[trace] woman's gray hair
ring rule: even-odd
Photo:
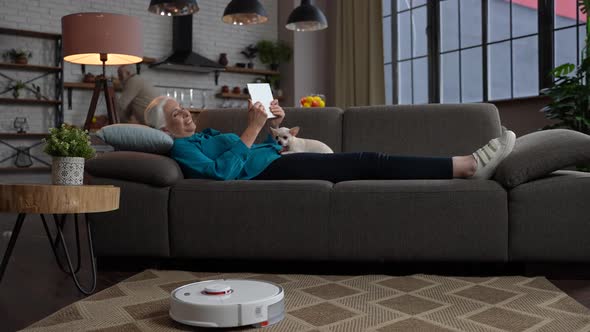
[[[175,99],[167,96],[159,96],[152,100],[144,112],[144,117],[147,125],[156,129],[161,129],[166,126],[164,111],[164,107],[167,102]]]

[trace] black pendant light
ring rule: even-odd
[[[328,27],[328,22],[323,12],[318,8],[312,5],[310,0],[302,0],[301,5],[293,10],[289,16],[286,26],[287,29],[297,31],[315,31],[324,29]]]
[[[148,11],[158,15],[167,16],[177,16],[190,15],[200,10],[196,1],[197,0],[151,0],[149,5]]]
[[[237,25],[260,24],[268,21],[268,16],[262,4],[257,0],[232,0],[225,9],[222,20],[226,23]]]

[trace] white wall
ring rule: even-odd
[[[61,33],[61,16],[78,12],[107,12],[132,15],[140,18],[144,26],[144,52],[147,57],[159,58],[169,55],[172,50],[172,19],[152,14],[146,11],[150,0],[131,0],[127,1],[113,0],[26,0],[20,1],[0,0],[0,27],[57,33]],[[269,20],[266,24],[240,27],[224,24],[220,19],[229,0],[198,0],[200,11],[194,15],[193,28],[193,50],[217,62],[220,53],[227,53],[230,63],[247,62],[239,53],[245,46],[263,39],[277,40],[277,16],[278,0],[260,0],[269,15]],[[178,71],[151,70],[143,64],[141,74],[153,81],[155,85],[164,85],[204,89],[211,89],[207,102],[207,107],[218,107],[224,101],[213,97],[223,85],[243,87],[256,76],[222,73],[220,77],[219,86],[215,86],[213,74],[197,74]],[[0,103],[0,132],[12,131],[12,122],[16,116],[27,116],[30,126],[29,132],[46,132],[53,123],[53,108],[40,106],[5,105]],[[53,64],[52,42],[46,40],[0,35],[0,52],[12,48],[26,48],[34,52],[30,64]],[[65,121],[77,125],[82,125],[88,108],[91,92],[87,90],[74,90],[72,110],[64,104]],[[80,66],[67,63],[64,66],[64,80],[68,82],[78,82],[82,80]],[[49,96],[53,96],[52,79],[44,79],[34,83],[40,84],[44,93]],[[2,69],[1,72],[19,79],[31,78],[36,72],[16,72]],[[97,114],[105,114],[104,98],[100,99]],[[101,72],[100,67],[87,66],[87,71],[96,74]],[[8,148],[0,147],[0,160],[10,152]],[[107,67],[107,75],[116,75],[116,67]],[[0,92],[6,84],[6,80],[0,77]],[[33,96],[23,92],[20,98]],[[199,107],[202,101],[198,97],[195,103]],[[266,66],[255,62],[256,67],[262,68]],[[0,167],[12,166],[5,161]],[[9,92],[1,97],[12,97]],[[64,99],[68,99],[65,92]]]
[[[299,106],[299,99],[304,96],[312,94],[325,94],[328,106],[333,106],[333,70],[335,62],[334,51],[334,32],[335,26],[334,17],[337,3],[333,0],[317,0],[312,3],[322,10],[328,19],[328,29],[312,32],[295,32],[283,28],[292,10],[300,5],[300,0],[281,0],[278,10],[281,23],[279,29],[279,38],[287,42],[293,49],[293,56],[291,62],[281,65],[281,85],[287,98],[284,104],[291,106]]]

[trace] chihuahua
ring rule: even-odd
[[[298,153],[302,152],[315,153],[333,153],[332,149],[324,143],[317,140],[300,138],[296,137],[298,135],[300,128],[298,127],[294,127],[290,129],[285,127],[277,128],[270,128],[273,136],[276,140],[283,148],[280,154]]]

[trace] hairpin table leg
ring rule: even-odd
[[[88,242],[89,252],[91,263],[92,272],[91,273],[91,284],[90,288],[84,289],[81,285],[78,279],[76,271],[73,267],[67,246],[61,229],[57,226],[58,235],[65,254],[70,273],[72,277],[77,288],[84,294],[89,295],[93,293],[96,287],[96,265],[93,248],[92,240],[90,222],[85,214],[85,219],[87,231]],[[79,241],[79,232],[76,232],[77,237],[77,241]],[[77,215],[75,215],[75,221],[77,226]]]
[[[18,216],[14,227],[12,233],[8,246],[4,254],[2,261],[0,265],[0,282],[1,282],[9,260],[15,245],[17,239],[26,216],[26,213],[20,213]]]

